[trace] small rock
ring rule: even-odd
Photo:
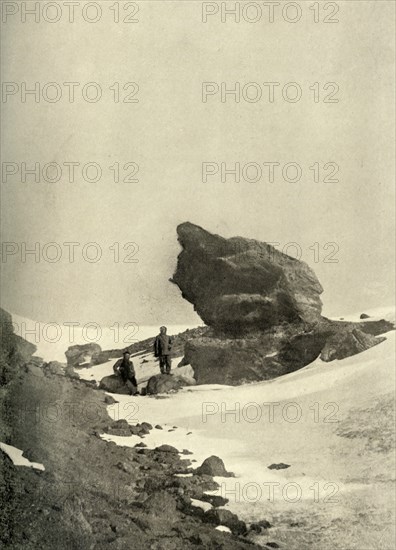
[[[150,423],[146,422],[142,422],[139,426],[148,430],[152,430],[153,428],[153,427]]]
[[[104,402],[109,405],[116,403],[118,402],[111,396],[107,395],[106,396],[105,394]]]
[[[200,467],[198,467],[196,471],[198,475],[205,474],[210,476],[231,477],[234,475],[228,472],[225,468],[224,462],[218,457],[213,455],[208,458],[204,460],[204,461]]]
[[[141,443],[138,443],[134,446],[137,447],[147,447],[147,445],[143,442],[139,442]]]
[[[267,547],[272,548],[279,548],[279,545],[275,542],[267,542],[266,545]]]
[[[360,315],[360,319],[367,319],[371,317],[367,314],[363,313]]]
[[[172,453],[177,453],[178,455],[179,451],[176,448],[172,446],[167,444],[164,444],[160,446],[155,448],[155,451],[167,452]]]
[[[158,425],[156,425],[155,428],[161,430],[163,429],[162,426]]]
[[[290,466],[290,465],[283,463],[275,463],[268,466],[268,469],[272,470],[273,469],[279,470],[289,468]]]
[[[211,495],[204,493],[203,493],[200,499],[211,504],[212,506],[217,507],[225,506],[229,500],[219,495]]]
[[[206,511],[203,517],[203,521],[216,525],[223,525],[229,527],[232,532],[237,535],[242,535],[246,534],[247,530],[245,522],[239,520],[237,516],[228,510],[224,509],[211,509]]]
[[[182,454],[185,455],[191,455],[194,454],[190,451],[186,449],[183,449]]]
[[[250,530],[254,531],[256,533],[260,533],[264,530],[271,528],[271,524],[266,520],[261,520],[261,521],[253,523],[250,526]]]

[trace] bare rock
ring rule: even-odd
[[[268,465],[268,469],[273,470],[273,469],[277,470],[286,469],[290,467],[290,465],[283,463],[274,463],[269,466]]]
[[[320,295],[323,290],[315,274],[308,265],[280,252],[267,243],[239,237],[228,239],[212,234],[200,227],[190,223],[183,223],[177,227],[178,238],[183,249],[178,258],[177,269],[171,280],[181,288],[183,297],[193,304],[197,312],[206,324],[216,329],[233,335],[281,324],[283,322],[294,322],[299,319],[309,323],[315,322],[320,316],[322,306]]]
[[[222,459],[214,455],[212,455],[204,460],[201,466],[197,468],[196,472],[199,476],[203,474],[205,475],[225,477],[233,477],[232,473],[227,472],[224,463]]]
[[[216,508],[215,509],[211,509],[205,512],[203,516],[203,520],[208,523],[216,525],[223,525],[229,528],[233,534],[238,535],[243,535],[247,533],[247,530],[245,522],[241,521],[237,516],[228,510],[224,509]]]
[[[131,392],[129,387],[125,384],[123,380],[119,375],[114,374],[105,377],[100,380],[99,388],[111,393],[115,393],[125,395],[130,395]]]
[[[102,351],[100,346],[96,343],[91,342],[86,344],[80,345],[74,345],[69,347],[65,353],[67,360],[68,367],[69,366],[75,367],[90,366],[95,363],[95,359]]]
[[[380,343],[386,339],[385,337],[381,337],[377,338],[358,329],[352,329],[354,330],[343,332],[339,332],[335,334],[327,340],[320,357],[323,361],[328,362],[338,359],[339,360],[362,352]]]

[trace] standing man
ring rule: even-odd
[[[160,329],[160,334],[156,338],[154,344],[154,355],[159,358],[160,366],[160,370],[162,374],[170,374],[171,366],[171,355],[172,341],[171,337],[167,335],[167,328],[163,325]]]
[[[137,383],[135,375],[135,371],[133,363],[130,359],[130,354],[128,350],[123,352],[123,358],[118,360],[114,365],[113,368],[114,373],[120,375],[125,384],[129,389],[132,395],[138,394]]]

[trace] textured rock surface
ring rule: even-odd
[[[25,363],[31,359],[31,357],[36,350],[36,346],[28,342],[21,337],[15,334],[12,322],[12,317],[8,312],[0,307],[0,386],[8,383]]]
[[[314,323],[320,316],[322,304],[319,296],[323,290],[313,271],[304,263],[280,252],[270,245],[259,241],[237,237],[227,239],[214,235],[191,223],[183,223],[177,227],[178,238],[183,249],[178,258],[177,268],[172,280],[181,289],[183,297],[193,304],[197,312],[207,325],[232,335],[263,329],[286,322],[295,322],[301,320],[307,323]]]
[[[232,474],[226,470],[224,463],[222,459],[214,455],[212,455],[204,460],[201,466],[197,468],[197,474],[199,475],[203,474],[205,475],[227,477],[232,477]]]
[[[190,223],[182,223],[177,229],[179,241],[183,248],[178,257],[177,268],[172,280],[181,289],[183,297],[193,304],[195,309],[209,327],[205,330],[187,340],[182,365],[191,364],[197,384],[215,383],[235,385],[278,377],[302,368],[320,357],[325,361],[344,358],[361,352],[383,341],[373,337],[394,329],[393,324],[385,320],[367,320],[360,322],[332,321],[321,316],[321,286],[312,270],[304,263],[282,254],[266,243],[239,237],[224,239]]]
[[[152,376],[149,380],[146,388],[147,394],[151,394],[166,393],[170,391],[176,391],[182,387],[187,386],[196,385],[196,380],[188,373],[193,370],[190,365],[189,367],[182,367],[179,369],[175,369],[170,375],[160,374]]]
[[[125,384],[121,377],[115,374],[104,377],[100,382],[99,388],[111,393],[115,393],[125,395],[130,395],[130,390]]]
[[[369,335],[356,328],[350,331],[336,333],[327,340],[320,357],[324,361],[328,362],[337,359],[342,359],[362,352],[384,341],[386,338],[382,337],[378,338],[370,334]]]

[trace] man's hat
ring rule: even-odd
[[[123,353],[123,355],[129,354],[130,356],[130,351],[129,350],[125,350]]]
[[[166,326],[162,326],[161,325],[160,330],[164,329],[168,329],[167,328]]]

